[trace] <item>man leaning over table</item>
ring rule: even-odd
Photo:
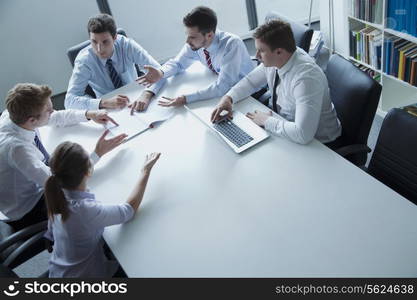
[[[104,14],[99,14],[89,19],[87,26],[91,45],[81,50],[75,59],[73,72],[69,84],[65,100],[65,108],[88,109],[92,110],[104,108],[116,109],[128,106],[137,111],[141,111],[146,110],[153,96],[158,92],[165,82],[164,80],[152,87],[144,90],[138,99],[129,99],[124,95],[117,95],[111,98],[105,99],[100,97],[116,89],[137,79],[136,64],[142,67],[146,65],[158,68],[160,67],[159,63],[144,49],[132,39],[117,34],[115,21],[110,15]],[[85,94],[85,90],[88,84],[89,84],[98,98],[93,98]]]
[[[214,11],[207,7],[200,6],[195,8],[183,18],[187,36],[186,43],[177,56],[166,63],[160,68],[151,67],[147,67],[148,73],[138,79],[138,82],[149,86],[155,82],[159,83],[161,79],[170,77],[187,69],[194,61],[199,61],[215,74],[218,75],[217,80],[206,88],[195,92],[183,95],[179,95],[174,98],[166,98],[158,103],[163,106],[179,106],[189,103],[221,96],[225,94],[231,87],[246,75],[253,70],[254,65],[242,40],[236,35],[216,29],[217,25],[217,17]]]
[[[283,137],[300,144],[307,144],[315,138],[329,146],[341,133],[341,126],[330,98],[327,78],[320,68],[306,52],[296,46],[292,31],[289,24],[279,20],[273,20],[259,27],[254,34],[257,57],[262,63],[249,74],[235,85],[220,101],[212,113],[212,122],[222,120],[223,111],[227,112],[226,117],[231,118],[233,104],[247,97],[267,83],[272,92],[271,105],[276,113],[284,118],[278,118],[273,116],[271,111],[267,112],[255,111],[246,115],[256,123],[276,135]]]

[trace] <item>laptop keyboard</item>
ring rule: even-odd
[[[225,120],[218,123],[213,124],[213,127],[224,136],[237,147],[239,148],[243,146],[253,140],[253,138],[244,131],[230,120]]]

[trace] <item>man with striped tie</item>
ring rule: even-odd
[[[6,222],[16,230],[47,219],[43,194],[44,184],[51,173],[48,164],[49,154],[43,145],[39,133],[38,128],[45,125],[64,126],[85,122],[91,119],[98,123],[114,122],[105,111],[92,111],[70,110],[54,111],[50,97],[52,92],[48,86],[25,83],[17,85],[8,92],[6,99],[6,110],[2,113],[0,120],[0,210],[7,218]],[[93,162],[97,162],[100,157],[110,151],[123,142],[126,136],[124,134],[105,140],[108,130],[98,140],[95,150],[90,156]]]
[[[90,18],[87,26],[91,45],[81,50],[75,59],[73,72],[69,84],[65,100],[65,107],[79,109],[122,108],[128,105],[134,110],[139,111],[145,110],[149,104],[153,96],[157,93],[164,83],[164,81],[159,82],[158,84],[144,91],[138,99],[129,99],[124,95],[120,95],[107,99],[100,98],[101,96],[135,80],[137,76],[135,64],[139,66],[149,65],[159,68],[159,63],[151,56],[137,43],[133,40],[117,34],[115,21],[110,15],[104,14],[100,14]],[[97,98],[93,98],[85,94],[85,90],[88,85],[92,88]]]
[[[207,7],[200,6],[195,8],[182,19],[185,26],[187,35],[186,43],[180,52],[175,58],[170,60],[160,68],[156,68],[151,66],[146,67],[148,70],[147,74],[139,78],[138,82],[148,86],[181,72],[186,69],[195,61],[199,61],[215,74],[218,75],[217,80],[207,88],[173,98],[166,98],[158,103],[163,106],[180,106],[186,103],[222,96],[235,84],[253,69],[254,65],[242,40],[236,35],[216,29],[217,25],[217,17],[214,11]]]

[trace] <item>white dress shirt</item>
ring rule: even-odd
[[[210,46],[206,49],[209,53],[214,70],[218,73],[218,77],[216,81],[206,88],[190,94],[185,95],[187,103],[223,96],[230,88],[251,71],[253,70],[254,64],[251,59],[243,42],[239,37],[233,34],[217,30]],[[181,51],[175,58],[170,60],[163,65],[161,69],[164,74],[164,78],[172,76],[187,69],[190,65],[196,61],[200,61],[204,65],[208,67],[203,48],[193,51],[189,45],[185,44]]]
[[[17,125],[10,119],[7,111],[4,111],[0,118],[0,211],[11,221],[18,220],[26,214],[36,205],[42,194],[44,184],[51,173],[49,167],[43,162],[44,158],[43,154],[36,146],[34,140],[36,133],[40,139],[39,132],[25,129]],[[64,126],[76,124],[87,120],[85,115],[85,111],[69,110],[53,111],[48,125],[59,126]],[[95,163],[98,159],[98,155],[94,153],[90,156]]]
[[[226,94],[236,102],[242,100],[266,84],[272,92],[276,70],[277,70],[280,78],[280,82],[277,87],[277,102],[278,112],[284,119],[269,117],[265,124],[265,129],[275,134],[286,138],[297,143],[308,144],[314,137],[321,142],[326,143],[333,141],[341,134],[341,126],[335,110],[330,98],[328,84],[326,76],[320,68],[306,52],[299,48],[297,49],[286,64],[280,68],[272,67],[266,67],[262,64],[260,65],[237,84]]]
[[[102,236],[105,227],[126,222],[132,218],[134,214],[133,208],[127,203],[116,205],[104,205],[95,199],[94,194],[81,191],[72,191],[63,189],[68,204],[69,212],[69,218],[63,223],[60,215],[54,215],[54,220],[48,223],[49,231],[53,234],[47,238],[54,240],[53,251],[49,263],[49,277],[111,277],[116,270],[117,265],[108,260],[104,255],[103,246],[104,242]]]
[[[69,84],[65,100],[65,108],[69,108],[89,110],[94,110],[99,109],[100,97],[114,90],[115,88],[108,71],[106,64],[107,59],[101,59],[95,54],[91,44],[80,51],[75,60],[73,72]],[[113,65],[124,85],[134,81],[137,77],[137,73],[134,64],[137,64],[142,70],[144,65],[151,65],[160,69],[160,64],[144,49],[137,43],[133,40],[119,34],[114,44],[114,50],[111,57]],[[146,90],[156,94],[166,81],[162,80]],[[97,97],[97,99],[91,97],[85,94],[86,85],[90,85]],[[137,99],[129,99],[134,102]]]

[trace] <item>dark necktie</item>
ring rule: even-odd
[[[216,75],[217,73],[213,67],[212,64],[209,52],[205,49],[203,49],[203,53],[204,52],[207,64],[211,71],[213,71]]]
[[[34,141],[36,146],[41,152],[44,156],[44,158],[43,162],[47,165],[48,165],[49,159],[49,154],[45,148],[44,147],[39,138],[37,134],[35,134],[35,136]]]
[[[274,112],[278,113],[277,98],[277,94],[276,90],[280,80],[278,73],[278,71],[276,70],[274,82],[273,91],[272,100],[272,104]]]
[[[122,82],[117,72],[112,63],[112,59],[108,59],[106,63],[106,66],[109,72],[110,77],[115,88],[116,89],[121,87],[122,86],[123,86]]]

